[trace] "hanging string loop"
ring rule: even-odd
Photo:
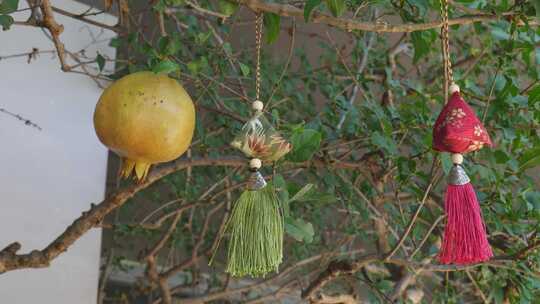
[[[448,0],[440,0],[440,8],[442,21],[441,34],[441,46],[443,58],[444,79],[444,83],[443,85],[444,89],[445,103],[448,103],[449,87],[454,85],[452,66],[450,56],[449,28],[449,17],[448,19],[449,7]],[[459,91],[459,87],[455,86],[451,91],[455,91],[455,87],[457,87],[457,91]]]
[[[256,71],[255,75],[256,93],[255,101],[253,102],[252,107],[255,112],[262,112],[264,105],[260,99],[261,81],[261,52],[262,42],[263,20],[263,13],[257,13],[255,24],[255,32],[256,54]]]

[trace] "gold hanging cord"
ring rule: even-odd
[[[256,26],[255,30],[256,38],[255,36],[256,42],[256,99],[254,100],[260,100],[261,73],[260,61],[261,53],[262,40],[263,20],[263,15],[262,13],[258,13],[256,19]]]
[[[448,101],[448,90],[451,83],[453,83],[453,75],[450,57],[449,32],[449,26],[448,15],[449,9],[448,0],[440,0],[440,7],[442,20],[441,35],[441,46],[443,57],[444,79],[444,89],[445,103],[449,102]]]

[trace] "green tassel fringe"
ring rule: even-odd
[[[248,190],[244,191],[234,206],[226,228],[230,234],[230,238],[228,252],[228,264],[225,271],[235,277],[249,275],[253,277],[265,276],[268,272],[277,271],[283,257],[283,245],[284,223],[280,210],[279,204],[279,200],[272,185],[268,185],[261,190]]]

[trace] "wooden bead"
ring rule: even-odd
[[[463,160],[463,155],[458,153],[454,153],[456,154],[452,154],[451,159],[452,157],[452,162],[455,164],[462,164],[464,159]]]
[[[264,107],[264,105],[262,101],[258,100],[257,100],[253,102],[252,105],[253,110],[258,111],[262,111]]]
[[[250,168],[254,169],[258,169],[261,168],[262,164],[262,162],[261,160],[257,158],[254,158],[250,160],[249,164]]]
[[[449,86],[449,90],[450,94],[452,94],[456,92],[460,92],[460,89],[458,85],[454,83],[453,83]]]

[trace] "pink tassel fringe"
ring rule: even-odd
[[[447,222],[444,233],[443,241],[439,258],[440,263],[445,264],[455,264],[464,265],[477,263],[489,260],[493,255],[492,251],[487,239],[485,225],[483,221],[481,211],[474,188],[471,183],[461,185],[448,185],[445,200],[445,209],[447,216]]]

